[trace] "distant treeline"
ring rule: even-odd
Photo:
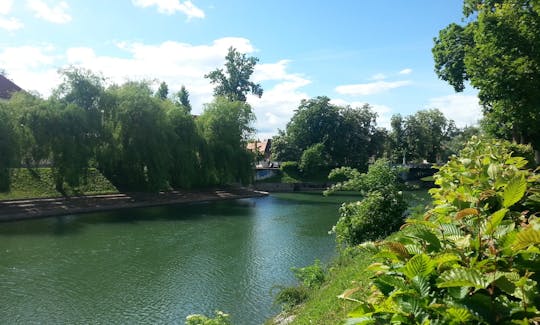
[[[279,161],[296,161],[298,168],[306,174],[329,171],[333,167],[347,166],[366,171],[369,160],[384,157],[395,163],[427,161],[431,163],[445,162],[450,155],[457,153],[471,136],[478,133],[479,129],[475,127],[458,128],[452,120],[447,118],[438,109],[422,110],[405,117],[397,115],[392,116],[390,130],[376,126],[377,113],[367,104],[361,107],[340,106],[333,104],[329,97],[318,97],[302,101],[285,130],[280,131],[278,136],[274,137],[272,146],[273,158]]]
[[[252,155],[246,149],[246,144],[252,130],[251,125],[255,117],[249,105],[243,101],[234,101],[217,95],[211,103],[205,105],[203,113],[199,116],[191,116],[188,91],[184,88],[177,94],[168,97],[167,85],[163,83],[155,94],[147,82],[133,82],[105,87],[103,78],[89,71],[70,67],[62,72],[63,81],[47,100],[24,92],[17,93],[8,101],[0,103],[0,190],[9,190],[9,168],[24,166],[31,167],[52,165],[57,190],[63,192],[64,186],[76,187],[85,182],[88,168],[96,167],[120,189],[153,191],[162,189],[199,187],[234,182],[250,182]]]

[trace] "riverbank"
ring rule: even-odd
[[[257,197],[268,195],[268,193],[241,188],[212,189],[183,191],[174,191],[155,193],[124,193],[97,195],[63,197],[8,200],[0,200],[0,222],[31,219],[71,214],[75,214],[122,209],[200,202]]]

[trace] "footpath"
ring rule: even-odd
[[[162,192],[153,194],[149,193],[127,193],[51,198],[23,199],[15,200],[6,200],[0,201],[0,222],[30,219],[71,214],[76,214],[121,209],[201,202],[266,196],[269,193],[241,188],[228,188],[224,189],[214,189]]]

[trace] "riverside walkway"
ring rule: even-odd
[[[256,197],[264,196],[268,193],[241,188],[229,188],[225,189],[213,189],[186,191],[174,191],[155,193],[125,193],[68,197],[7,200],[0,201],[0,222],[39,218],[54,216],[121,209],[199,202]]]

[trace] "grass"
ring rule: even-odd
[[[370,273],[363,271],[372,262],[368,253],[350,253],[354,251],[349,251],[341,254],[328,271],[327,280],[320,288],[311,292],[309,298],[296,312],[297,315],[291,325],[309,324],[340,324],[346,317],[348,313],[358,307],[358,304],[351,301],[337,298],[337,296],[342,294],[347,289],[358,287],[367,289],[366,286],[369,282]],[[366,290],[360,290],[351,297],[358,299],[365,298]]]
[[[54,180],[51,168],[36,168],[31,170],[26,168],[11,169],[11,190],[8,192],[0,192],[0,200],[22,199],[33,198],[58,197],[63,196],[59,192],[55,190]],[[89,195],[113,193],[118,193],[118,191],[101,173],[94,168],[89,170],[87,183],[75,188],[65,186],[67,195]]]
[[[359,304],[348,300],[336,298],[346,290],[354,288],[359,288],[359,290],[349,297],[360,300],[365,300],[369,292],[368,285],[370,281],[371,272],[366,272],[365,268],[372,263],[372,256],[367,252],[360,252],[355,248],[349,248],[341,251],[339,255],[330,266],[326,275],[326,280],[320,288],[308,291],[308,299],[301,305],[289,312],[297,316],[290,325],[318,324],[341,324],[347,318],[347,314],[359,307]],[[431,204],[431,197],[426,190],[416,190],[414,191],[404,191],[405,198],[409,203],[410,209],[414,216],[415,207],[422,210]],[[270,319],[266,324],[269,325],[274,324]]]

